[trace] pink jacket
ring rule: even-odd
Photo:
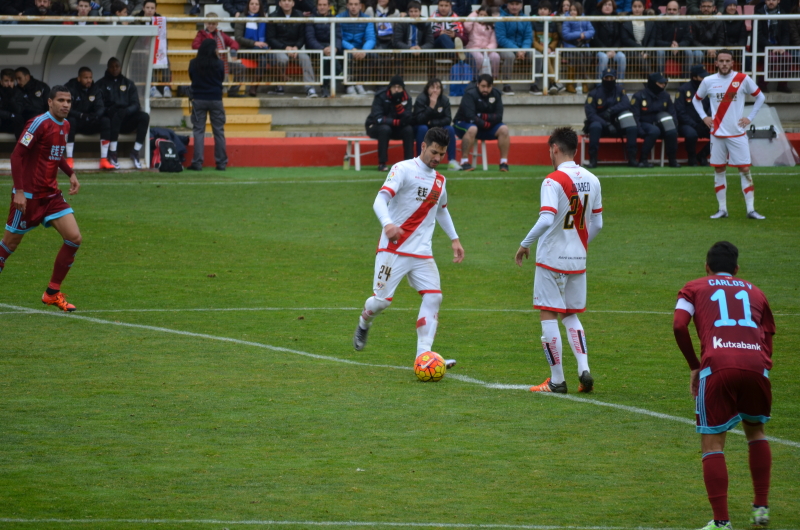
[[[464,22],[465,30],[468,36],[468,40],[467,49],[497,49],[497,42],[494,27],[485,25],[477,22]],[[474,12],[469,15],[470,18],[477,17],[477,12]]]

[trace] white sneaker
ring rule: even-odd
[[[318,96],[314,88],[309,88],[307,92],[307,97],[310,98],[317,98]]]
[[[355,89],[359,96],[360,95],[366,95],[367,92],[366,91],[362,85],[357,85],[356,84]]]
[[[456,171],[460,171],[462,169],[460,164],[455,160],[451,160],[448,164],[448,169]]]
[[[172,96],[171,90],[170,87],[166,86],[168,87],[164,87],[163,92],[163,97],[167,98],[171,98]]]
[[[355,86],[351,86],[353,85],[347,87],[346,92],[347,95],[357,95],[357,92]]]
[[[757,212],[757,211],[754,210],[747,213],[747,218],[752,219],[762,220],[766,217],[762,215]]]
[[[710,216],[711,219],[716,219],[725,218],[729,217],[727,211],[723,210],[719,210],[718,212]],[[749,218],[749,213],[748,216]]]
[[[155,98],[159,98],[163,97],[161,93],[159,92],[155,86],[151,86],[150,95],[151,99]]]

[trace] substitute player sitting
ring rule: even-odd
[[[49,111],[30,120],[26,125],[11,155],[11,167],[14,186],[10,211],[3,238],[0,244],[0,272],[4,269],[7,258],[15,251],[25,234],[41,224],[46,227],[53,226],[63,238],[63,244],[57,256],[50,282],[42,298],[43,303],[56,306],[65,311],[75,311],[75,306],[67,302],[64,294],[60,292],[60,286],[73,264],[75,255],[81,243],[81,234],[71,208],[58,188],[57,175],[59,168],[70,177],[69,195],[76,195],[80,186],[76,176],[64,157],[69,130],[69,123],[66,119],[70,111],[72,100],[70,91],[66,86],[56,85],[50,91],[48,101]]]
[[[538,238],[533,298],[533,307],[540,310],[544,354],[551,368],[551,376],[541,384],[531,387],[532,392],[568,393],[562,365],[562,342],[557,319],[560,313],[569,338],[569,342],[578,364],[579,392],[592,392],[594,381],[589,370],[585,333],[577,314],[586,310],[586,261],[588,244],[602,229],[602,200],[599,180],[590,172],[573,162],[578,143],[577,134],[569,127],[555,129],[548,140],[552,164],[556,170],[545,178],[541,187],[541,205],[537,222],[523,241],[515,256],[516,265],[522,266],[523,258],[529,258],[531,246]]]
[[[749,464],[755,494],[751,514],[751,524],[763,526],[769,523],[768,496],[772,458],[769,443],[765,436],[764,425],[770,418],[772,397],[769,373],[772,368],[772,339],[776,328],[769,304],[763,292],[751,282],[734,278],[738,271],[738,249],[730,242],[722,241],[714,244],[707,254],[705,268],[707,276],[687,283],[678,294],[673,326],[676,340],[691,369],[690,389],[696,400],[697,432],[701,434],[703,476],[714,518],[702,530],[730,529],[727,498],[728,475],[724,451],[726,432],[732,429],[741,421],[748,442]],[[697,359],[688,327],[693,317],[700,342],[701,360]]]
[[[693,99],[694,107],[710,130],[711,135],[710,139],[711,151],[710,165],[715,168],[715,190],[720,209],[710,217],[716,219],[728,217],[726,198],[726,166],[738,167],[747,211],[747,217],[751,219],[766,219],[754,209],[754,187],[750,169],[751,160],[748,140],[745,130],[755,117],[766,98],[753,79],[744,73],[733,71],[733,56],[729,50],[724,49],[717,52],[716,64],[718,72],[703,79]],[[748,117],[742,117],[746,93],[757,98]],[[702,101],[708,94],[713,114],[709,117],[703,107]]]
[[[369,330],[376,316],[390,305],[396,288],[402,279],[407,276],[409,284],[423,296],[417,323],[417,355],[431,350],[438,323],[438,314],[442,299],[439,272],[432,255],[432,234],[437,221],[452,242],[453,262],[459,263],[463,260],[464,252],[447,207],[446,178],[435,170],[446,152],[449,141],[449,133],[441,127],[432,127],[425,135],[420,156],[394,165],[375,199],[373,208],[383,228],[376,255],[373,284],[373,296],[367,299],[354,335],[354,348],[359,351],[365,347]],[[446,360],[448,369],[455,365],[455,360]]]

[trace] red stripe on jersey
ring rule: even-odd
[[[544,212],[546,211],[554,213],[552,214],[557,214],[557,209],[552,207],[546,206],[540,208],[540,213]]]
[[[593,214],[602,213],[602,208],[594,210],[592,210],[592,212]]]
[[[586,269],[581,270],[569,271],[562,270],[551,267],[537,262],[535,266],[541,267],[548,270],[559,273],[568,274],[581,274],[586,272]]]
[[[720,138],[735,138],[740,137],[745,135],[747,133],[741,133],[743,134],[735,135],[724,136],[718,135],[714,135],[715,137]]]
[[[443,292],[440,290],[423,290],[417,292],[421,295],[435,293],[433,294],[437,293],[441,294]]]
[[[577,233],[585,249],[588,249],[588,231],[584,222],[584,227],[580,229],[578,220],[584,219],[584,206],[581,202],[574,183],[568,174],[562,171],[557,170],[546,177],[561,185],[563,191],[567,198],[568,204],[572,204],[574,196],[577,200],[577,207],[573,217],[574,221],[573,226]]]
[[[416,324],[416,327],[419,328],[426,325],[426,321],[425,317],[423,317],[419,319]]]
[[[420,255],[401,252],[394,250],[386,248],[379,248],[376,252],[387,252],[398,255],[423,259],[431,259],[434,257],[431,255]]]
[[[741,83],[746,77],[746,73],[740,72],[735,75],[725,93],[713,121],[713,127],[712,131],[717,131],[733,100],[735,94],[741,85]]]
[[[379,190],[382,191],[388,191],[393,198],[395,195],[395,191],[388,187],[384,186]]]
[[[575,313],[581,313],[585,312],[585,308],[579,309],[573,309],[569,308],[565,309],[561,308],[554,308],[546,306],[533,305],[533,308],[539,310],[546,310],[558,313],[568,313],[566,312]]]
[[[435,177],[434,184],[427,196],[418,209],[399,227],[404,231],[403,235],[399,237],[395,243],[389,243],[387,250],[394,251],[402,245],[416,230],[427,216],[431,209],[436,206],[444,186],[445,180],[444,176],[436,172]]]
[[[746,194],[746,193],[754,191],[754,187],[753,186],[749,186],[743,190],[743,193]]]
[[[755,97],[759,95],[761,93],[761,89],[759,87],[755,92],[751,94],[751,96]]]
[[[703,97],[702,99],[697,93],[695,93],[695,97],[699,100],[702,101]]]
[[[720,191],[726,188],[726,186],[725,185],[715,186],[715,193]]]

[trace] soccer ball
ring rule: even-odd
[[[414,371],[420,381],[425,382],[433,381],[437,382],[443,378],[446,372],[446,366],[445,361],[438,353],[429,351],[418,355],[414,364]]]

